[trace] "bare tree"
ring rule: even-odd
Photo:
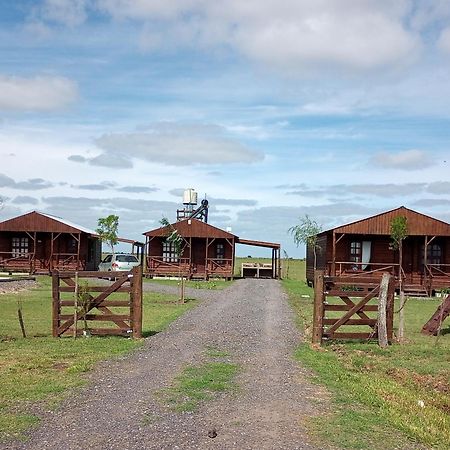
[[[400,343],[404,340],[404,324],[405,318],[404,313],[404,309],[406,302],[403,287],[403,242],[408,235],[408,227],[407,218],[403,216],[399,216],[391,219],[391,227],[390,227],[392,243],[392,248],[399,251],[399,289],[400,299],[399,316],[398,339]]]
[[[168,228],[169,232],[167,236],[166,241],[173,245],[175,255],[178,260],[181,258],[183,251],[183,238],[168,220],[168,219],[164,217],[160,220],[160,224],[164,227]],[[180,292],[180,299],[183,304],[185,300],[184,285],[184,278],[181,271],[181,266],[179,263]]]

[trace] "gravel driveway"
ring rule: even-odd
[[[27,442],[10,444],[7,448],[24,449],[272,449],[306,449],[315,448],[308,440],[303,424],[306,417],[320,414],[326,395],[309,382],[305,371],[292,360],[292,352],[300,339],[293,322],[293,315],[277,280],[242,279],[237,281],[224,291],[189,291],[188,296],[205,298],[202,303],[172,324],[167,330],[147,339],[143,348],[129,356],[101,363],[91,375],[91,383],[62,404],[60,409],[46,416]],[[238,392],[222,394],[216,399],[206,402],[194,413],[178,413],[170,411],[154,393],[169,385],[186,364],[201,363],[206,347],[214,347],[228,352],[230,359],[242,368],[237,378]],[[146,284],[146,289],[168,291],[171,287]],[[218,433],[215,438],[208,437],[208,432],[213,429]]]

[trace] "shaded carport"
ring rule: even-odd
[[[270,274],[271,272],[271,278],[277,279],[281,278],[281,272],[280,255],[281,247],[279,243],[275,243],[262,241],[250,240],[237,238],[235,243],[246,245],[260,247],[269,248],[272,250],[271,263]],[[255,265],[256,273],[259,274],[259,268]]]

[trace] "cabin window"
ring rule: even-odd
[[[220,260],[223,260],[225,257],[225,248],[223,243],[217,243],[216,248],[216,258]]]
[[[350,261],[356,263],[361,263],[362,261],[362,245],[361,241],[352,241],[350,244]],[[352,269],[355,270],[361,269],[361,266],[358,264],[352,265]]]
[[[78,245],[77,240],[74,238],[70,238],[68,244],[68,253],[72,253],[75,254],[77,253]]]
[[[427,263],[430,264],[436,265],[440,265],[442,261],[442,249],[440,245],[441,244],[432,244],[428,246],[427,251]]]
[[[12,240],[12,256],[15,257],[27,256],[28,254],[29,245],[29,241],[28,237],[13,237]]]
[[[174,243],[169,241],[164,241],[163,244],[163,251],[162,258],[164,262],[178,262],[179,258],[178,259],[176,248]]]

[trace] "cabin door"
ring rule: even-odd
[[[36,249],[36,255],[35,253],[36,264],[35,269],[49,269],[49,264],[48,257],[49,257],[47,249],[50,245],[50,243],[46,234],[39,234],[39,232],[36,236],[36,243],[35,241]]]
[[[206,244],[205,240],[201,239],[192,239],[192,263],[194,276],[206,276]]]

